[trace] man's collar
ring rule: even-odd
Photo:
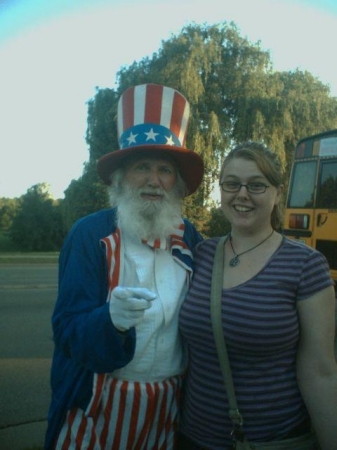
[[[181,241],[182,240],[185,228],[185,225],[182,219],[179,225],[177,225],[174,233],[168,237],[167,237],[144,239],[142,241],[143,244],[146,244],[155,249],[158,249],[167,250],[171,248],[173,242]]]
[[[146,240],[147,239],[142,239],[142,243],[147,245],[151,247],[151,248],[158,249],[167,250],[168,248],[168,239],[165,237],[161,238],[153,238]]]

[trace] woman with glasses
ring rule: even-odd
[[[242,419],[239,432],[234,443],[233,425],[228,413],[228,399],[213,337],[210,307],[210,297],[214,256],[220,238],[206,239],[195,251],[195,271],[191,287],[180,312],[180,329],[189,347],[190,360],[184,390],[179,450],[223,450],[237,448],[238,442],[244,438],[256,448],[310,449],[337,450],[337,368],[334,353],[334,319],[335,295],[328,265],[324,256],[316,250],[282,236],[280,231],[282,224],[283,168],[276,154],[259,142],[246,142],[232,149],[223,162],[220,174],[221,202],[222,211],[231,224],[231,230],[223,244],[223,266],[221,302],[221,328],[225,338],[236,398]]]

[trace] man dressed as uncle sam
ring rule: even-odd
[[[174,450],[177,423],[180,389],[187,358],[178,331],[178,312],[188,288],[193,268],[192,249],[203,239],[190,222],[181,217],[182,198],[195,192],[202,180],[204,168],[202,157],[184,147],[190,108],[187,100],[175,89],[155,84],[145,84],[127,89],[119,99],[117,117],[119,149],[98,159],[98,174],[108,186],[111,203],[111,209],[102,210],[81,219],[74,225],[66,239],[60,254],[58,296],[52,318],[53,335],[55,346],[51,371],[52,395],[44,450],[59,449],[125,450],[140,449]]]

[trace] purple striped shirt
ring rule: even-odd
[[[238,286],[222,291],[222,321],[235,387],[238,404],[244,419],[244,430],[248,439],[262,442],[281,438],[306,418],[308,414],[300,394],[296,378],[296,351],[299,339],[299,325],[296,303],[333,284],[326,259],[320,252],[284,237],[282,244],[262,270],[250,280]],[[181,426],[182,432],[199,444],[213,450],[229,448],[231,443],[230,434],[232,428],[228,413],[228,404],[211,328],[210,302],[211,273],[217,238],[207,240],[198,246],[195,257],[195,271],[191,287],[180,312],[180,327],[183,335],[189,345],[190,359],[184,395]]]

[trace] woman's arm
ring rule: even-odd
[[[301,393],[308,410],[322,450],[335,450],[337,443],[337,368],[334,351],[335,323],[335,297],[334,288],[330,286],[315,294],[309,298],[298,302],[298,308],[300,324],[300,340],[297,357],[297,377]]]

